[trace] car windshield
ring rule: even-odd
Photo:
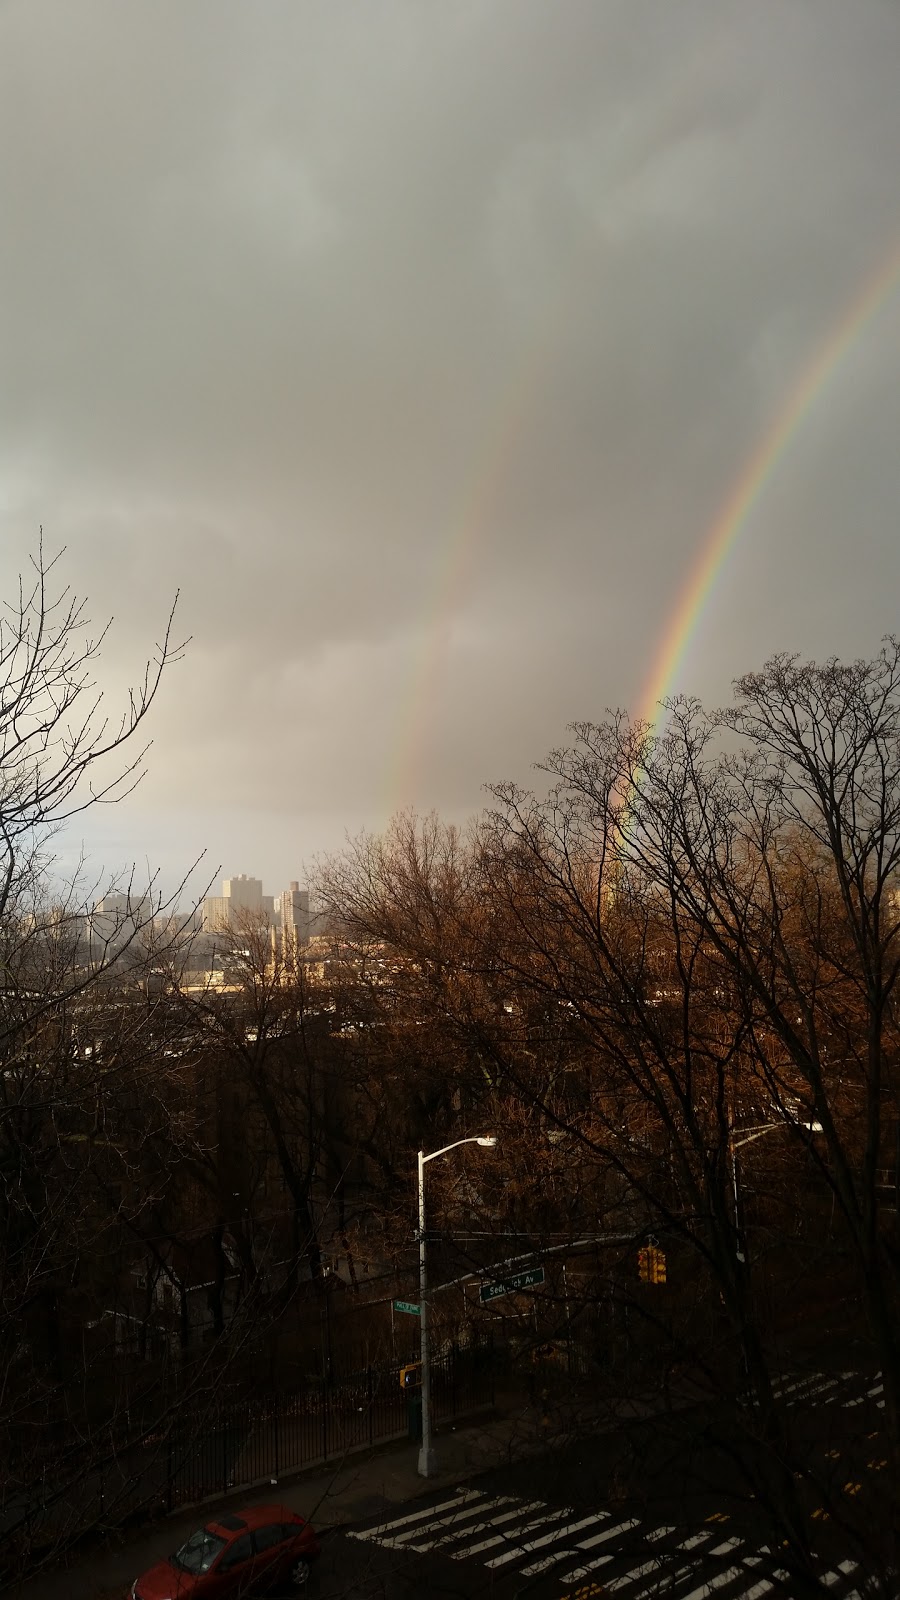
[[[207,1572],[227,1541],[205,1529],[194,1533],[176,1553],[172,1559],[182,1568],[195,1575]]]

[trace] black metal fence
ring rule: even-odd
[[[200,1417],[179,1419],[166,1441],[164,1501],[168,1510],[240,1487],[278,1477],[316,1463],[332,1461],[357,1448],[407,1435],[410,1425],[409,1408],[417,1392],[400,1388],[398,1367],[366,1369],[330,1384],[316,1383],[300,1391],[225,1402]],[[492,1345],[461,1350],[454,1346],[432,1359],[432,1413],[436,1424],[493,1403],[494,1367]]]
[[[74,1477],[70,1462],[35,1481],[0,1480],[0,1575],[12,1570],[16,1561],[28,1563],[27,1551],[67,1546],[91,1529],[109,1531],[141,1513],[170,1511],[322,1463],[335,1462],[350,1451],[411,1434],[410,1406],[421,1391],[400,1389],[399,1368],[393,1364],[341,1377],[332,1383],[314,1379],[302,1389],[214,1400],[200,1409],[178,1411],[168,1429],[106,1451],[103,1461],[86,1462]],[[450,1346],[432,1358],[432,1400],[436,1425],[493,1403],[495,1367],[492,1341],[463,1348]]]

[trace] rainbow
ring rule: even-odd
[[[503,387],[493,424],[475,458],[444,534],[421,610],[424,621],[413,643],[416,662],[398,706],[394,737],[385,766],[382,811],[385,820],[398,808],[408,803],[415,787],[415,774],[452,641],[453,625],[469,587],[478,549],[511,472],[512,465],[559,345],[561,329],[570,325],[573,308],[578,305],[582,272],[592,274],[592,261],[586,258],[573,263],[547,313],[545,324],[534,344],[515,365]],[[686,57],[673,57],[667,81],[660,86],[652,119],[623,141],[616,170],[626,176],[650,163],[655,154],[683,132],[685,116],[692,126],[694,109],[707,84],[715,81],[720,50],[730,48],[730,31],[725,25],[714,31],[704,24]]]
[[[866,326],[877,316],[900,280],[900,244],[898,240],[885,260],[865,278],[841,318],[798,377],[774,419],[735,480],[712,523],[666,625],[639,696],[637,720],[656,730],[718,579],[750,515],[817,400]],[[480,536],[507,478],[524,427],[545,376],[555,340],[545,336],[507,387],[493,427],[477,457],[459,513],[445,542],[424,610],[432,622],[425,632],[423,659],[398,718],[399,730],[392,770],[386,775],[385,816],[407,799],[412,789],[414,753],[420,749],[450,641],[452,618],[467,587]]]
[[[382,810],[385,821],[407,802],[414,787],[415,763],[424,743],[430,712],[434,705],[451,643],[453,620],[468,589],[481,534],[490,524],[491,514],[511,474],[512,463],[545,378],[555,341],[548,332],[519,364],[505,386],[490,429],[477,455],[458,512],[449,528],[422,609],[428,621],[423,630],[423,646],[419,669],[411,677],[409,690],[399,709],[393,762],[386,774]]]
[[[795,382],[778,413],[730,489],[700,547],[699,554],[672,611],[641,692],[637,717],[655,731],[664,715],[664,703],[670,695],[718,579],[747,520],[814,405],[859,336],[881,310],[900,280],[900,245],[898,241],[885,261],[864,280],[841,318]]]

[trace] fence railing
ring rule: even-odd
[[[401,1390],[397,1367],[364,1370],[329,1385],[318,1383],[299,1391],[225,1403],[199,1420],[179,1419],[166,1441],[164,1502],[168,1510],[319,1463],[331,1461],[353,1450],[408,1433],[410,1392]],[[492,1403],[494,1365],[490,1345],[461,1351],[453,1347],[432,1362],[432,1391],[436,1423]]]
[[[107,1452],[103,1462],[87,1463],[75,1479],[70,1472],[44,1472],[37,1481],[0,1480],[0,1575],[29,1564],[29,1551],[65,1548],[90,1530],[110,1531],[138,1514],[177,1509],[322,1463],[335,1462],[349,1452],[409,1434],[411,1392],[400,1389],[398,1366],[390,1365],[343,1376],[331,1384],[316,1379],[301,1389],[216,1400],[200,1409],[177,1412],[167,1429]],[[433,1409],[437,1424],[493,1403],[495,1358],[491,1343],[459,1349],[453,1345],[432,1360]]]

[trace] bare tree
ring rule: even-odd
[[[738,684],[735,708],[710,715],[697,702],[673,702],[662,738],[620,716],[575,727],[573,743],[547,759],[551,790],[541,796],[500,784],[474,838],[464,841],[432,819],[400,818],[383,840],[362,840],[323,876],[332,911],[360,938],[381,945],[396,1003],[431,1028],[459,1106],[519,1106],[508,1122],[571,1142],[590,1178],[571,1197],[573,1217],[601,1216],[608,1196],[631,1237],[630,1262],[651,1233],[663,1239],[681,1284],[661,1309],[634,1291],[631,1308],[655,1334],[647,1351],[689,1367],[721,1401],[715,1435],[785,1547],[794,1595],[822,1593],[809,1503],[814,1490],[878,1584],[895,1562],[898,1506],[891,1486],[867,1523],[853,1517],[823,1467],[811,1465],[795,1438],[776,1380],[799,1347],[829,1362],[834,1342],[852,1333],[863,1365],[878,1362],[885,1375],[887,1449],[897,1463],[897,1218],[882,1205],[879,1172],[896,1161],[896,1052],[898,740],[898,646],[890,640],[873,663],[805,665],[781,656]],[[538,1199],[513,1178],[504,1197],[511,1219],[514,1200],[538,1213]],[[534,1170],[551,1165],[534,1145]]]
[[[122,712],[111,715],[93,677],[107,629],[92,632],[84,604],[65,586],[53,589],[58,560],[46,561],[41,544],[15,599],[0,614],[0,1433],[3,1439],[2,1530],[21,1552],[34,1537],[35,1481],[51,1453],[91,1434],[92,1418],[72,1397],[86,1391],[80,1330],[106,1295],[109,1255],[134,1196],[131,1181],[139,1125],[152,1126],[162,1078],[152,1053],[155,1004],[132,1004],[137,972],[148,974],[160,956],[155,928],[165,906],[154,884],[126,900],[125,913],[99,939],[91,935],[90,893],[76,877],[64,886],[51,880],[53,835],[71,818],[90,807],[122,800],[140,779],[147,746],[139,738],[165,671],[182,653],[172,637],[173,612],[137,686],[127,691]],[[112,1211],[100,1195],[104,1188],[115,1200]],[[85,1468],[84,1455],[71,1467],[75,1476]]]
[[[794,1483],[805,1467],[796,1459],[772,1382],[781,1357],[773,1338],[795,1288],[783,1264],[802,1261],[803,1208],[812,1207],[821,1223],[830,1194],[844,1225],[820,1271],[828,1275],[849,1245],[855,1265],[852,1286],[836,1272],[836,1282],[865,1305],[872,1358],[880,1363],[887,1392],[886,1443],[896,1463],[896,1223],[880,1203],[878,1175],[895,1129],[897,918],[893,896],[898,818],[898,650],[890,640],[875,662],[802,666],[783,656],[738,684],[735,710],[708,716],[695,701],[672,704],[669,731],[658,741],[619,718],[575,728],[576,741],[546,763],[555,785],[543,801],[503,785],[485,832],[484,860],[498,916],[493,948],[505,948],[514,979],[567,1004],[594,1049],[603,1086],[592,1098],[592,1126],[578,1118],[580,1136],[600,1145],[669,1236],[688,1245],[720,1295],[741,1359],[732,1383],[749,1385],[755,1421],[744,1432],[741,1455],[750,1483],[789,1538],[795,1583],[816,1584],[809,1525]],[[790,1201],[779,1209],[784,1242],[779,1282],[768,1223],[748,1238],[751,1219],[737,1208],[737,1151],[748,1127],[761,1136],[741,1161],[771,1174],[779,1140],[777,1164]],[[884,1557],[892,1562],[897,1508],[892,1505]]]

